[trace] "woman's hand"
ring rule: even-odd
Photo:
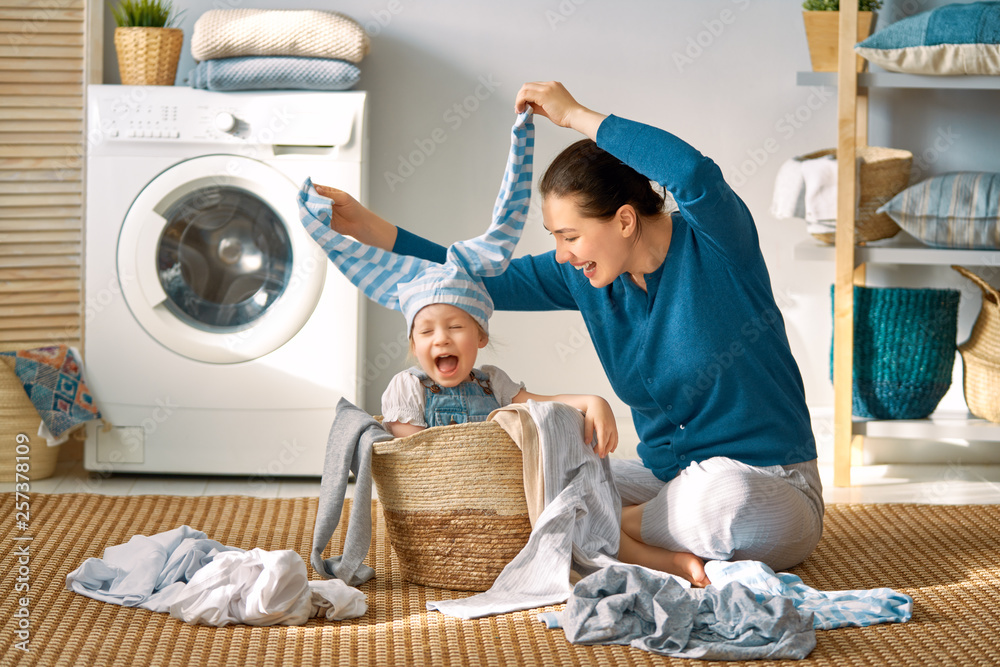
[[[614,451],[618,443],[618,434],[616,421],[610,405],[606,400],[599,396],[587,396],[587,407],[585,411],[584,440],[588,445],[592,443],[596,454],[602,458]]]
[[[512,399],[512,403],[524,403],[530,400],[541,402],[551,401],[564,403],[584,413],[584,442],[589,446],[593,446],[595,453],[602,458],[616,449],[618,442],[618,434],[616,422],[610,404],[600,396],[575,394],[543,395],[533,394],[522,388]]]
[[[520,114],[529,104],[535,113],[546,117],[559,126],[575,129],[596,141],[597,128],[606,116],[588,109],[577,102],[560,82],[531,82],[523,84],[516,97],[515,110]]]
[[[347,192],[332,187],[313,184],[318,195],[331,199],[332,210],[330,226],[335,231],[344,235],[350,236],[367,245],[378,247],[390,251],[395,243],[396,227],[375,214],[362,205]]]

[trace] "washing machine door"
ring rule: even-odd
[[[147,333],[162,345],[185,357],[211,363],[235,363],[257,358],[279,348],[299,331],[316,307],[325,281],[326,261],[322,250],[311,240],[299,221],[297,206],[298,186],[277,170],[258,160],[232,155],[210,155],[183,161],[158,174],[137,196],[123,221],[117,248],[118,277],[128,308]]]

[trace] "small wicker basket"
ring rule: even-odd
[[[122,85],[173,85],[176,77],[176,73],[183,42],[183,31],[178,28],[144,27],[117,27],[114,33],[114,41],[118,60],[120,77]]]
[[[411,583],[454,590],[483,591],[488,589],[502,570],[521,550],[527,542],[531,529],[523,484],[521,451],[495,421],[428,428],[413,435],[375,444],[372,460],[372,473],[386,522],[389,539],[398,557],[403,578]]]
[[[958,347],[963,360],[964,391],[966,402],[972,415],[1000,424],[1000,291],[989,284],[983,278],[963,267],[953,266],[956,271],[976,284],[982,291],[982,306],[968,339]]]
[[[15,374],[15,360],[3,356],[0,360],[0,481],[7,482],[24,481],[24,478],[16,478],[17,464],[29,464],[20,470],[30,482],[50,477],[55,472],[60,446],[49,447],[43,439],[36,435],[41,420],[36,409],[26,394],[20,381]],[[19,459],[25,455],[27,459]]]
[[[887,202],[909,185],[913,156],[910,151],[883,147],[859,146],[857,150],[858,166],[858,204],[855,220],[855,243],[859,244],[892,237],[900,231],[900,226],[884,213],[878,213],[877,209]],[[814,159],[830,155],[836,156],[836,149],[828,149],[801,156],[800,160]],[[813,233],[814,238],[828,244],[834,244],[835,233]]]

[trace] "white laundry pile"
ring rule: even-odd
[[[776,176],[771,212],[778,219],[798,218],[806,220],[808,232],[812,234],[835,233],[837,212],[837,160],[832,154],[813,159],[791,158],[781,165]]]
[[[312,617],[321,615],[331,621],[361,616],[367,612],[366,595],[338,580],[309,582],[304,561],[292,550],[267,551],[260,549],[245,550],[221,544],[207,538],[206,534],[186,526],[150,536],[135,535],[127,543],[106,548],[103,559],[90,558],[66,577],[67,589],[95,599],[125,606],[137,606],[157,612],[166,612],[187,623],[221,627],[232,624],[261,625],[302,625]]]

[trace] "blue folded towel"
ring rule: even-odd
[[[275,57],[254,56],[206,60],[198,64],[188,75],[187,81],[191,87],[219,91],[292,89],[297,90],[319,90],[334,91],[351,89],[360,78],[360,69],[355,65],[344,60],[319,58],[273,56]]]

